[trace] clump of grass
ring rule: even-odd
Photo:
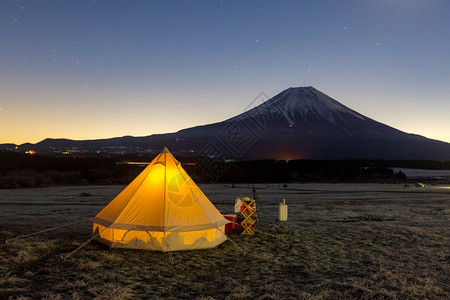
[[[83,262],[78,265],[78,270],[93,270],[97,269],[100,265],[100,263],[98,262],[93,261],[89,260],[90,261]]]
[[[13,258],[13,261],[17,263],[23,263],[36,261],[38,258],[37,256],[30,251],[26,249],[22,249],[24,250],[19,250],[16,257]]]
[[[54,247],[55,243],[52,241],[47,241],[45,242],[36,242],[34,246],[37,250],[43,251],[48,250]]]
[[[7,255],[5,252],[0,252],[0,265],[2,265],[8,262]]]
[[[26,284],[30,282],[30,280],[24,278],[20,278],[14,275],[10,275],[12,274],[9,272],[3,275],[0,275],[0,285],[7,286],[13,286]]]
[[[115,262],[121,261],[122,259],[123,258],[118,255],[110,252],[106,252],[102,253],[102,258],[104,261]]]
[[[32,300],[32,298],[30,297],[22,296],[22,295],[15,298],[17,300]]]
[[[265,294],[260,297],[256,299],[260,300],[277,300],[281,298],[275,296],[271,294]]]
[[[14,263],[26,263],[33,262],[37,261],[40,255],[50,252],[48,251],[55,246],[55,242],[51,241],[44,241],[46,242],[31,240],[33,239],[19,239],[11,241],[7,244],[9,252],[11,256],[10,261]],[[9,262],[3,257],[0,261],[5,262]]]
[[[73,282],[70,282],[66,280],[64,280],[64,282],[57,285],[53,288],[56,290],[64,291],[69,290],[85,288],[88,284],[85,281],[81,280],[77,280]]]
[[[233,293],[226,297],[226,300],[249,300],[254,299],[253,295],[250,291],[247,286],[243,285],[238,287],[233,291]]]
[[[24,276],[29,278],[34,276],[34,273],[30,271],[26,271],[24,274]]]
[[[41,299],[48,300],[63,300],[64,298],[64,296],[60,294],[57,294],[49,293],[44,297]]]
[[[116,286],[115,284],[111,283],[107,283],[103,285],[91,288],[87,291],[95,297],[92,299],[101,300],[110,300],[108,299],[123,300],[132,299],[134,295],[131,289],[127,287]]]
[[[70,295],[69,294],[69,299],[72,300],[81,300],[82,298],[76,291],[72,291]]]
[[[0,237],[9,237],[13,236],[13,233],[12,233],[8,231],[3,230],[1,231],[0,232]]]
[[[303,291],[299,292],[299,293],[297,297],[298,300],[310,300],[314,299],[313,296],[309,293]]]
[[[265,262],[268,262],[275,263],[276,259],[277,260],[274,255],[275,254],[269,253],[258,253],[258,255],[252,254],[249,255],[249,256],[252,260],[256,260],[257,259],[261,260]]]

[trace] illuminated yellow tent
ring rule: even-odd
[[[96,239],[112,247],[132,248],[165,251],[185,250],[211,248],[221,244],[227,238],[224,232],[225,223],[229,223],[215,207],[187,174],[180,164],[165,147],[162,152],[114,199],[92,219],[94,235],[98,235]]]

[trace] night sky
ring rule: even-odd
[[[176,131],[188,127],[221,121],[242,112],[261,91],[271,97],[289,87],[312,86],[347,106],[371,118],[404,131],[450,142],[450,1],[401,0],[305,1],[14,1],[3,0],[0,4],[0,143],[38,142],[46,138],[94,139],[128,135],[139,136]]]

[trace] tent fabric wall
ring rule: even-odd
[[[185,171],[180,164],[165,147],[162,152],[114,199],[92,219],[94,234],[98,235],[98,240],[112,247],[133,248],[167,251],[199,249],[215,247],[226,240],[224,226],[228,222],[203,193]]]
[[[217,246],[226,240],[224,225],[218,228],[197,231],[175,232],[149,231],[141,230],[130,230],[110,228],[94,223],[94,234],[100,234],[97,240],[106,244],[111,247],[117,248],[145,249],[165,252],[169,251],[190,250],[212,248]]]

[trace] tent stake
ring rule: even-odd
[[[170,250],[166,253],[168,253],[168,257],[169,261],[172,265],[174,265],[174,261],[172,251]]]

